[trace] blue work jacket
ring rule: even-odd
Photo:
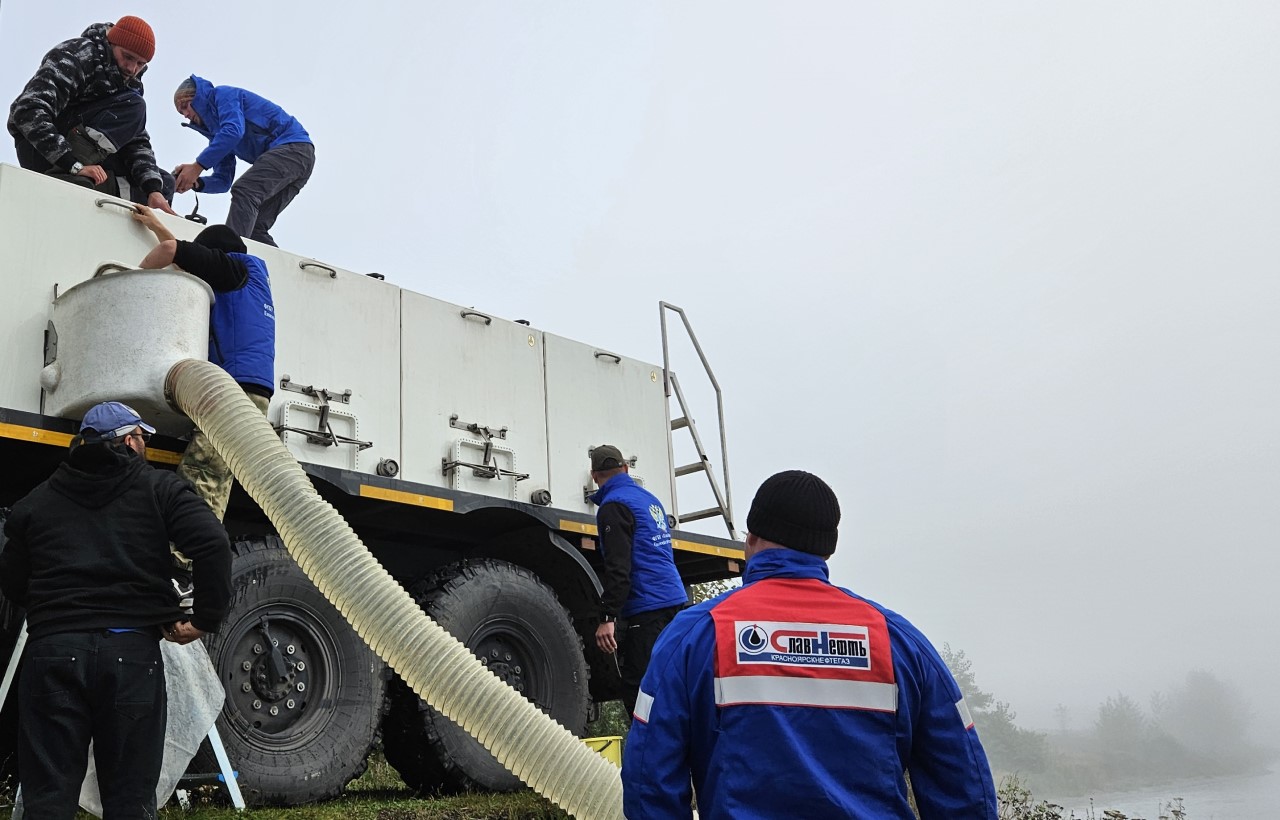
[[[208,147],[197,156],[196,163],[207,169],[213,169],[212,174],[201,178],[201,191],[212,194],[227,192],[234,181],[237,157],[251,164],[269,149],[292,143],[312,143],[311,138],[301,124],[278,105],[252,92],[232,86],[215,86],[197,75],[190,75],[197,88],[192,104],[203,123],[199,125],[189,122],[183,124],[210,139]]]
[[[748,562],[742,587],[680,613],[659,638],[643,681],[623,758],[624,811],[629,820],[690,817],[690,786],[696,793],[700,818],[912,818],[904,775],[909,769],[922,820],[996,820],[996,795],[988,763],[958,685],[928,640],[901,616],[829,583],[826,561],[815,555],[778,547],[760,552]]]
[[[248,278],[244,286],[236,290],[218,293],[210,315],[210,333],[209,360],[223,368],[240,384],[254,384],[266,388],[269,396],[274,389],[275,314],[269,278],[265,264],[260,258],[248,254],[228,253],[229,257],[242,261],[248,269]]]

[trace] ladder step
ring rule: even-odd
[[[676,468],[674,473],[676,477],[680,477],[699,472],[705,471],[709,468],[704,460],[699,462],[692,463]]]
[[[673,431],[683,429],[690,426],[690,420],[686,417],[681,417],[671,421],[671,428]]]
[[[690,513],[679,515],[680,523],[691,522],[719,516],[725,516],[725,510],[719,507],[714,507]]]

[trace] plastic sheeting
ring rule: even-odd
[[[225,693],[202,641],[195,641],[184,646],[168,641],[161,641],[167,691],[167,723],[164,756],[156,793],[158,806],[164,804],[174,792],[179,780],[213,725],[224,703]],[[102,807],[91,745],[87,774],[81,789],[79,803],[82,808],[98,817],[102,816]]]

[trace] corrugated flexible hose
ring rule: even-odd
[[[176,363],[167,374],[165,396],[201,428],[247,491],[274,524],[294,560],[366,642],[426,702],[466,730],[522,781],[575,817],[587,819],[622,817],[621,783],[616,768],[479,663],[468,649],[429,617],[377,561],[338,512],[320,496],[268,422],[226,372],[209,362],[188,359]]]

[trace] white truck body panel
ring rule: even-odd
[[[406,480],[528,502],[531,491],[548,487],[547,438],[542,331],[408,291],[402,291],[404,371],[402,408],[405,445],[401,476]],[[502,436],[491,439],[498,467],[530,476],[521,482],[511,477],[481,478],[473,469],[461,467],[444,476],[441,459],[479,463],[485,446],[485,436],[451,425],[451,418],[459,425],[478,425]]]
[[[637,459],[631,474],[671,509],[670,463],[667,436],[666,402],[661,368],[551,334],[546,334],[546,371],[549,438],[557,445],[551,456],[552,492],[555,507],[584,512],[594,509],[583,498],[583,488],[590,485],[588,448],[602,444],[617,445],[627,459]]]
[[[9,166],[0,165],[0,222],[7,236],[0,244],[0,269],[4,278],[0,299],[0,349],[3,353],[3,364],[0,368],[0,406],[31,412],[40,412],[39,370],[43,367],[44,330],[51,315],[55,291],[62,292],[91,277],[99,263],[115,259],[140,260],[148,248],[133,231],[120,229],[123,210],[95,207],[93,193]],[[73,222],[50,218],[51,214],[77,213],[79,218]]]
[[[350,399],[330,401],[329,424],[336,435],[373,443],[364,451],[351,444],[323,446],[294,431],[282,435],[299,461],[373,474],[382,459],[395,459],[407,481],[528,502],[533,491],[550,489],[554,508],[590,513],[582,493],[589,480],[587,448],[607,442],[638,458],[635,473],[667,505],[672,493],[667,437],[667,412],[660,367],[611,354],[519,324],[405,290],[393,284],[331,266],[279,249],[248,242],[249,252],[264,259],[270,272],[277,319],[276,391],[268,416],[274,424],[313,430],[319,421],[319,402],[309,395],[280,387],[281,378]],[[41,413],[40,371],[44,363],[44,333],[55,294],[86,280],[107,260],[135,266],[156,243],[151,233],[130,219],[126,203],[50,178],[0,164],[0,216],[8,238],[0,247],[0,267],[6,285],[0,303],[0,345],[0,407]],[[441,460],[480,461],[484,438],[449,424],[455,414],[460,421],[507,432],[493,441],[493,463],[504,470],[529,475],[526,480],[481,477],[465,467],[446,475]],[[166,226],[180,239],[193,239],[203,226],[163,215]]]
[[[374,447],[361,451],[354,445],[326,446],[308,442],[305,435],[285,432],[285,443],[299,461],[372,473],[380,458],[400,459],[400,307],[399,288],[375,279],[332,267],[337,276],[316,267],[299,268],[310,259],[256,243],[249,243],[251,253],[264,259],[270,272],[277,325],[276,390],[268,417],[276,424],[316,430],[319,403],[312,397],[279,387],[284,376],[290,376],[290,384],[322,388],[339,395],[350,389],[349,403],[330,402],[330,424],[337,435],[372,442]]]

